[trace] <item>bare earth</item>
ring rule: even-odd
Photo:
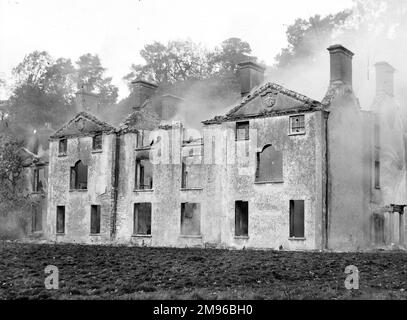
[[[58,245],[44,244],[27,244],[8,242],[0,242],[0,299],[407,299],[407,252],[343,253],[293,252],[233,250],[150,248],[115,246]],[[343,284],[347,275],[343,272],[348,265],[354,265],[358,268],[360,277],[360,290],[347,290]],[[47,265],[56,265],[59,270],[59,290],[46,290],[44,284],[45,275],[44,270]]]

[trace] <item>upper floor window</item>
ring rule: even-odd
[[[43,168],[35,168],[33,171],[33,192],[43,192],[46,185],[45,169]]]
[[[135,189],[138,190],[151,190],[153,187],[153,168],[151,162],[148,160],[136,160],[136,165],[135,176],[136,184]]]
[[[137,148],[141,148],[148,147],[152,145],[154,141],[150,138],[150,134],[151,132],[147,130],[139,130],[137,134],[137,138],[136,145]]]
[[[243,122],[237,122],[236,125],[236,140],[249,140],[249,122],[247,121]]]
[[[70,178],[70,189],[75,190],[86,190],[87,188],[88,174],[88,166],[84,165],[80,159],[75,165],[74,167],[71,167]]]
[[[295,116],[291,116],[289,119],[290,130],[290,134],[305,134],[305,116],[303,115],[299,115]]]
[[[271,145],[266,145],[261,152],[258,152],[257,155],[256,178],[256,182],[283,182],[283,156],[282,152],[277,150]]]
[[[95,150],[102,150],[102,134],[98,134],[94,136],[93,135],[92,145],[92,149]]]
[[[67,151],[67,139],[63,138],[65,139],[60,139],[59,142],[59,154],[62,155],[66,155]]]

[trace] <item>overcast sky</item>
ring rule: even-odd
[[[12,68],[22,60],[26,54],[35,50],[47,50],[54,58],[63,57],[70,58],[74,61],[84,53],[98,54],[112,79],[120,89],[120,98],[124,97],[127,93],[126,85],[122,82],[122,77],[129,72],[129,68],[132,63],[144,63],[139,53],[145,44],[156,40],[163,42],[173,39],[189,39],[203,44],[208,48],[212,48],[229,37],[238,37],[250,43],[254,54],[267,63],[272,65],[274,56],[286,45],[285,29],[297,18],[306,18],[315,14],[324,15],[337,12],[352,5],[352,0],[214,0],[0,0],[0,77],[9,76]]]

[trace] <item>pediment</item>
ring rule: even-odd
[[[74,136],[84,136],[89,135],[100,132],[114,132],[116,128],[104,122],[89,114],[82,112],[55,133],[51,138],[67,137]]]

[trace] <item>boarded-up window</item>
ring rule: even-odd
[[[248,202],[246,201],[236,201],[235,204],[235,236],[248,236]]]
[[[193,236],[197,236],[201,235],[200,220],[201,220],[200,207],[200,203],[181,203],[181,235]]]
[[[257,153],[256,182],[283,182],[283,155],[281,151],[277,151],[270,145],[268,145],[263,148],[262,152]]]
[[[290,126],[290,134],[301,134],[305,133],[305,119],[304,115],[299,115],[297,116],[292,116],[289,118]]]
[[[236,140],[248,140],[249,138],[249,122],[247,121],[245,122],[237,122],[236,125]]]
[[[78,161],[75,165],[74,167],[71,167],[70,180],[70,189],[76,189],[86,190],[87,188],[88,172],[88,167],[81,162],[83,161]]]
[[[135,177],[136,181],[136,190],[148,190],[153,188],[153,168],[151,162],[148,160],[137,160],[136,163]]]
[[[135,204],[134,205],[134,229],[133,233],[139,235],[151,235],[151,212],[152,210],[151,203],[137,203]]]
[[[39,204],[34,204],[32,207],[32,232],[35,232],[42,231],[42,206]]]
[[[380,161],[375,161],[374,166],[374,181],[375,187],[376,189],[380,189]]]
[[[57,229],[56,232],[61,234],[65,233],[65,206],[57,206],[56,229]]]
[[[67,139],[60,139],[59,142],[59,154],[61,155],[65,155],[67,152]]]
[[[92,149],[95,150],[102,150],[102,135],[100,134],[96,135],[95,135],[92,140]]]
[[[101,207],[98,205],[91,205],[91,234],[99,234],[100,232],[101,211]]]
[[[295,238],[303,238],[304,236],[304,201],[302,200],[290,200],[290,237]]]

